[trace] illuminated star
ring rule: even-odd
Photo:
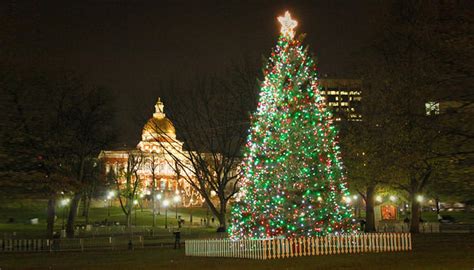
[[[285,15],[283,18],[282,16],[278,17],[278,20],[281,24],[281,33],[285,36],[290,37],[288,38],[293,38],[295,33],[294,34],[294,29],[298,24],[298,22],[297,21],[292,19],[290,14],[288,10],[287,12],[286,10]]]

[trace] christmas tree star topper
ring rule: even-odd
[[[282,26],[281,29],[281,33],[285,36],[290,37],[288,38],[293,38],[295,33],[294,34],[294,29],[298,24],[298,22],[297,21],[292,19],[290,14],[288,10],[287,12],[286,10],[284,18],[283,16],[278,17],[278,21],[280,22]]]

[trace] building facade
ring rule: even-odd
[[[112,170],[120,177],[117,173],[122,169],[126,168],[130,157],[135,158],[139,156],[137,174],[140,180],[139,190],[138,194],[141,198],[157,195],[160,199],[173,198],[177,195],[180,197],[179,204],[186,207],[202,205],[203,201],[202,197],[189,185],[189,180],[193,178],[192,172],[188,171],[184,171],[183,167],[177,164],[188,164],[186,157],[186,152],[183,148],[183,143],[176,138],[176,131],[174,125],[166,116],[164,112],[164,104],[158,98],[153,116],[147,121],[142,131],[141,141],[137,145],[136,149],[118,150],[105,150],[100,152],[99,159],[103,165],[105,175],[109,175]],[[124,182],[125,178],[119,181]]]
[[[332,108],[336,121],[339,121],[344,118],[350,121],[362,121],[362,116],[360,110],[360,106],[362,98],[362,85],[361,80],[351,79],[320,79],[320,85],[321,93],[326,99],[327,105]]]

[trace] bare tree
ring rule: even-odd
[[[71,110],[75,105],[71,102],[74,98],[68,88],[63,86],[68,82],[63,78],[59,79],[53,76],[47,76],[38,73],[24,74],[20,72],[16,75],[12,72],[7,76],[2,76],[1,87],[4,94],[6,105],[5,110],[8,114],[2,128],[2,153],[1,184],[11,186],[1,190],[8,190],[10,196],[18,195],[22,197],[44,198],[48,199],[47,214],[47,237],[52,237],[53,234],[56,202],[62,192],[70,190],[76,186],[74,179],[74,159],[70,152],[73,147],[74,132],[68,127],[73,123],[69,119]]]
[[[248,98],[241,89],[236,89],[215,78],[200,79],[197,80],[191,91],[186,91],[187,99],[175,100],[168,103],[172,117],[179,137],[185,143],[183,148],[178,140],[170,136],[158,126],[155,127],[156,140],[171,158],[169,164],[193,189],[199,193],[213,214],[217,217],[221,230],[225,230],[227,224],[226,217],[228,204],[232,197],[238,190],[240,178],[239,169],[241,157],[241,147],[244,143],[248,124],[246,120],[248,109]],[[174,85],[171,90],[175,93],[181,91]]]
[[[411,204],[411,220],[410,231],[415,233],[419,231],[420,212],[420,204],[417,198],[432,183],[434,170],[443,170],[447,161],[459,159],[463,155],[472,153],[472,148],[464,148],[470,145],[465,141],[470,135],[458,125],[453,129],[449,128],[457,119],[444,112],[434,112],[428,115],[425,106],[430,102],[439,104],[451,100],[465,99],[465,87],[472,84],[472,61],[458,61],[463,58],[471,59],[472,50],[466,50],[465,45],[473,42],[471,38],[462,31],[472,25],[472,20],[467,16],[461,4],[452,2],[448,7],[440,2],[427,3],[423,1],[413,0],[395,1],[386,23],[370,50],[370,54],[365,58],[369,61],[363,65],[362,79],[370,86],[368,94],[378,98],[364,99],[363,103],[369,103],[378,108],[371,116],[375,121],[368,120],[367,124],[374,124],[380,126],[379,133],[370,134],[369,143],[374,146],[379,145],[381,149],[385,149],[371,159],[379,158],[386,161],[383,169],[392,173],[389,184],[407,193]],[[382,142],[376,138],[383,138]]]
[[[81,198],[84,200],[84,211],[87,212],[88,202],[91,198],[91,192],[95,182],[91,181],[93,177],[90,172],[98,173],[94,169],[95,160],[100,150],[109,145],[113,140],[112,123],[113,111],[111,105],[111,98],[104,89],[96,88],[89,89],[75,78],[70,78],[64,87],[72,95],[71,105],[67,115],[68,129],[73,135],[71,138],[71,145],[69,152],[73,162],[73,170],[75,185],[73,189],[74,193],[69,209],[69,213],[66,228],[67,237],[74,237],[74,226]]]
[[[126,221],[127,227],[131,227],[132,223],[132,218],[131,220],[134,205],[134,201],[137,197],[138,192],[143,183],[140,177],[139,172],[144,161],[144,156],[142,152],[137,150],[126,151],[125,157],[127,161],[125,165],[119,162],[110,167],[108,175],[109,179],[114,183],[116,187],[121,208],[126,217]]]
[[[153,152],[145,156],[145,166],[147,170],[151,173],[151,199],[152,203],[153,223],[153,227],[157,226],[156,225],[156,216],[157,214],[156,209],[156,205],[157,187],[157,175],[161,159],[162,153],[157,153]]]

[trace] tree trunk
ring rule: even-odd
[[[436,207],[437,219],[440,213],[440,202],[438,197],[436,195],[435,200]]]
[[[85,224],[89,224],[89,217],[91,201],[91,196],[87,196],[86,199],[85,207],[83,211],[84,213],[85,220]]]
[[[87,208],[87,200],[88,196],[86,191],[85,190],[82,200],[83,205],[82,212],[81,216],[85,217],[86,216]]]
[[[78,213],[80,200],[84,192],[80,191],[75,193],[70,205],[69,213],[67,222],[66,227],[66,234],[68,238],[73,238],[74,236],[74,230],[75,220]],[[77,181],[78,183],[82,183],[84,176],[85,157],[81,157],[80,161],[78,177],[77,176]]]
[[[220,208],[217,217],[219,221],[219,225],[218,232],[225,232],[227,227],[226,216],[226,210],[227,202],[222,199],[220,201]]]
[[[153,225],[151,226],[156,227],[156,210],[155,195],[156,197],[154,190],[152,193],[152,199],[153,215]]]
[[[132,199],[128,199],[127,204],[127,208],[126,219],[127,227],[130,228],[131,228],[132,224],[132,220],[133,206],[133,201]]]
[[[417,202],[415,193],[411,193],[413,194],[410,194],[411,206],[411,213],[410,232],[413,233],[419,233],[420,217],[420,205],[418,201]]]
[[[127,228],[131,228],[132,224],[132,215],[133,214],[130,213],[126,214],[126,224]]]
[[[51,196],[48,201],[47,212],[47,222],[46,235],[47,239],[52,239],[54,230],[55,216],[56,197],[55,196]]]
[[[78,209],[81,197],[82,197],[82,193],[80,192],[76,192],[71,202],[69,210],[69,213],[66,226],[66,234],[68,238],[73,238],[74,236],[74,229],[75,221],[78,211]]]
[[[375,185],[371,185],[367,187],[366,194],[366,217],[365,232],[374,232],[376,231],[375,224],[375,219],[374,206],[375,202],[374,201],[375,189]]]

